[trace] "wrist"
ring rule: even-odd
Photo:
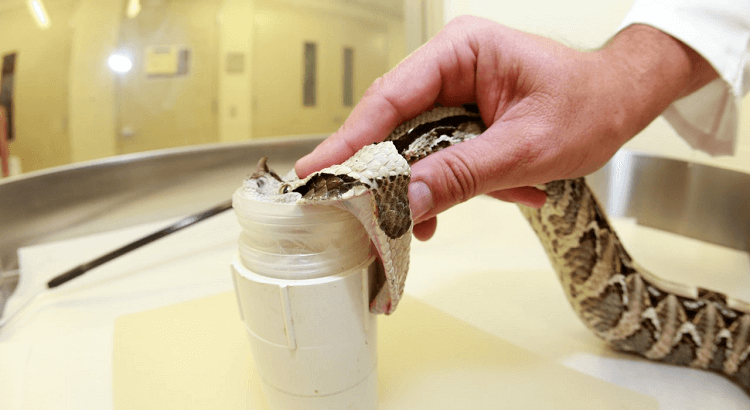
[[[674,101],[690,94],[717,77],[716,73],[707,61],[685,44],[658,29],[644,25],[632,25],[621,31],[599,50],[595,52],[605,68],[609,84],[614,89],[610,91],[620,108],[621,118],[618,125],[624,143],[644,128],[657,117]]]

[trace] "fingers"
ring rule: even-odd
[[[319,145],[313,152],[302,158],[295,165],[296,174],[302,178],[327,166],[343,162],[365,145],[384,140],[397,125],[433,107],[436,102],[446,105],[459,105],[475,101],[475,86],[476,54],[474,38],[480,27],[495,24],[479,18],[456,19],[432,40],[416,51],[390,72],[375,81],[339,130]]]
[[[541,206],[546,198],[545,193],[525,186],[549,181],[547,170],[555,167],[530,167],[532,163],[549,162],[543,144],[518,142],[523,138],[523,132],[515,126],[494,125],[479,137],[448,148],[427,157],[412,166],[412,177],[409,189],[409,196],[412,213],[417,221],[427,219],[455,205],[481,194],[515,188],[506,192],[498,193],[496,197],[513,202],[520,202],[535,207]]]
[[[497,199],[508,202],[517,203],[537,209],[542,207],[546,201],[546,193],[535,188],[531,187],[520,187],[491,192],[488,195]],[[426,241],[432,238],[436,232],[437,224],[437,217],[431,217],[414,223],[413,234],[419,241]],[[410,188],[410,196],[413,194]]]
[[[423,181],[414,181],[409,184],[408,192],[409,202],[413,220],[417,222],[421,222],[423,216],[436,207],[435,206],[434,200],[429,186]]]
[[[415,224],[413,231],[414,236],[419,240],[424,241],[428,240],[433,236],[436,231],[437,223],[437,217],[433,217],[428,219],[423,222]]]
[[[341,128],[335,133],[325,140],[309,154],[297,161],[295,168],[297,175],[301,178],[328,166],[342,162],[354,155],[361,148],[372,143],[384,140],[391,131],[400,123],[407,118],[409,111],[397,105],[385,95],[382,83],[387,81],[384,76],[376,81],[361,101],[354,109]]]
[[[491,192],[487,194],[492,197],[507,202],[516,203],[537,209],[542,207],[546,201],[546,193],[535,188],[531,187],[519,187]],[[426,241],[432,238],[436,232],[437,224],[437,217],[434,216],[426,219],[422,218],[421,221],[415,218],[415,225],[413,229],[413,234],[419,241]],[[410,196],[413,194],[410,189]]]
[[[514,188],[490,192],[487,195],[506,202],[516,203],[537,209],[542,207],[546,201],[546,193],[535,188],[531,187],[520,187]]]
[[[546,201],[546,193],[535,188],[531,187],[520,187],[491,192],[488,195],[497,199],[508,202],[516,203],[535,208],[541,208]],[[415,218],[415,225],[413,229],[413,234],[419,241],[426,241],[432,238],[436,232],[437,224],[437,218],[435,216],[419,221]],[[410,196],[413,194],[410,188]]]

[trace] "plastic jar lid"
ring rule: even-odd
[[[279,279],[311,279],[341,273],[357,266],[370,257],[369,238],[365,229],[351,213],[333,206],[321,205],[302,205],[283,203],[265,202],[247,198],[239,188],[233,196],[233,205],[242,229],[239,244],[240,259],[245,267],[256,274]]]

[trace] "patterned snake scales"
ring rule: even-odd
[[[708,370],[721,373],[750,393],[750,305],[717,292],[664,281],[637,265],[623,247],[608,221],[603,209],[583,178],[549,182],[537,187],[547,193],[547,203],[539,210],[520,206],[545,249],[573,309],[586,326],[616,350],[631,352],[656,361]],[[365,147],[344,163],[327,168],[300,180],[295,177],[280,178],[261,161],[258,172],[245,181],[245,190],[262,190],[281,202],[332,204],[352,212],[365,226],[382,263],[377,286],[378,292],[371,304],[371,312],[391,314],[402,295],[408,268],[412,223],[407,194],[410,172],[409,164],[441,149],[478,136],[486,129],[475,107],[468,106],[461,108],[438,108],[423,114],[397,127],[385,142]]]

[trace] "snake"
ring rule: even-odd
[[[547,194],[546,203],[539,209],[517,205],[539,239],[574,311],[586,327],[615,350],[638,355],[652,361],[706,370],[724,375],[750,395],[750,304],[716,291],[665,280],[638,265],[626,251],[609,221],[604,209],[583,177],[548,182],[535,186]],[[370,312],[377,314],[392,314],[402,296],[409,265],[409,252],[413,226],[408,197],[411,164],[433,153],[479,136],[487,129],[475,104],[459,107],[437,107],[399,125],[384,141],[366,146],[344,162],[321,170],[300,180],[293,172],[282,178],[268,167],[266,158],[261,159],[256,171],[243,182],[244,189],[271,201],[302,204],[333,205],[351,212],[364,226],[380,261],[375,295],[370,302]]]

